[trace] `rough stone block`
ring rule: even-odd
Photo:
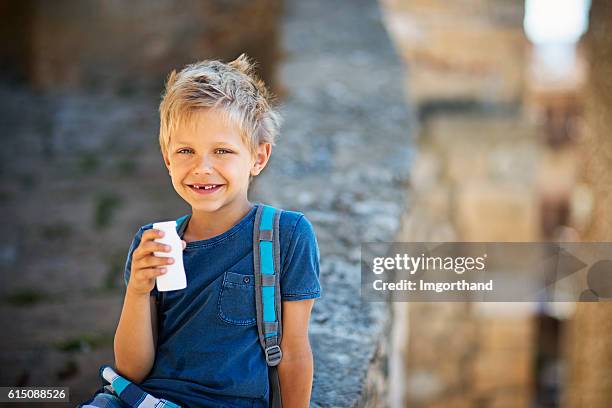
[[[534,322],[531,318],[515,319],[492,318],[479,320],[479,326],[481,331],[480,344],[479,348],[483,351],[499,353],[524,350],[528,351],[533,349],[533,345],[535,340],[535,329]]]
[[[538,240],[539,235],[539,218],[537,202],[535,201],[533,189],[527,186],[507,185],[497,186],[475,183],[461,186],[457,194],[456,222],[460,239],[467,241],[512,241],[521,242]]]
[[[533,364],[532,354],[527,351],[519,351],[509,352],[501,352],[479,353],[475,361],[473,384],[475,392],[482,395],[510,388],[516,389],[517,393],[526,392],[532,380]]]

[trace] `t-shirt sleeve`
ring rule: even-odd
[[[132,255],[134,251],[140,244],[144,231],[149,228],[144,227],[140,227],[140,228],[134,237],[129,248],[125,266],[124,271],[124,281],[127,288],[129,282],[131,271]],[[157,296],[158,291],[156,287],[154,287],[150,294],[152,296]]]
[[[321,297],[321,288],[319,279],[320,271],[320,263],[319,265],[320,254],[317,241],[312,224],[304,215],[301,215],[297,222],[292,234],[285,258],[283,261],[281,276],[281,299],[284,301],[294,301],[308,299],[312,299]]]

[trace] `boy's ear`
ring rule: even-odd
[[[252,176],[256,176],[264,169],[268,162],[271,154],[272,146],[269,142],[259,144],[257,151],[254,158],[255,160],[252,167],[250,172]]]
[[[167,157],[167,155],[163,155],[164,164],[166,165],[168,171],[170,172],[170,163]]]

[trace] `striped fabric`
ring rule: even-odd
[[[100,368],[100,376],[109,383],[105,388],[115,393],[113,394],[101,393],[96,395],[94,399],[89,402],[85,405],[79,406],[82,408],[94,407],[115,408],[122,408],[126,407],[133,408],[182,408],[178,405],[165,399],[159,399],[155,397],[143,390],[138,386],[115,372],[110,366],[106,365]]]

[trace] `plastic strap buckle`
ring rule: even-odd
[[[280,346],[276,345],[272,346],[268,346],[265,350],[266,361],[269,366],[275,366],[279,364],[282,358],[282,352]]]
[[[259,238],[260,241],[273,241],[273,230],[268,230],[270,229],[263,230],[263,229],[258,232],[260,233]]]

